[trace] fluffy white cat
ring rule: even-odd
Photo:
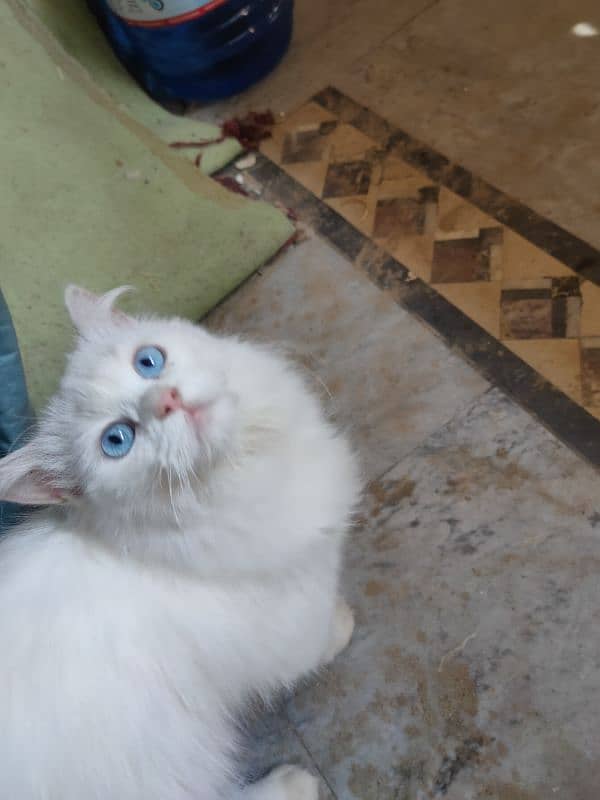
[[[267,696],[332,659],[350,641],[353,625],[352,613],[337,592],[343,538],[361,487],[356,462],[347,442],[327,420],[296,370],[272,350],[233,338],[215,336],[182,319],[131,318],[111,307],[123,288],[99,297],[76,287],[67,288],[65,304],[80,335],[60,387],[29,444],[0,461],[0,499],[45,506],[0,541],[0,799],[15,800],[312,800],[317,797],[317,779],[295,766],[279,767],[255,785],[240,787],[236,770],[236,718],[251,695]]]

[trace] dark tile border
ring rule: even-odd
[[[262,199],[283,204],[293,210],[300,220],[339,249],[381,289],[389,292],[398,304],[427,324],[471,364],[493,385],[498,386],[536,417],[554,434],[595,466],[600,467],[600,422],[562,392],[423,281],[412,278],[407,268],[379,247],[336,212],[263,155],[258,155],[256,164],[248,172],[263,188]],[[235,170],[230,166],[224,173],[235,174]]]
[[[394,126],[368,108],[357,103],[332,87],[327,87],[310,99],[376,141],[383,150],[397,155],[412,166],[426,174],[429,178],[461,196],[487,214],[513,230],[548,254],[571,268],[581,277],[600,285],[600,252],[590,245],[489,184],[420,141]]]

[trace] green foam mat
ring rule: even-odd
[[[21,0],[53,34],[67,53],[79,62],[87,71],[98,87],[107,92],[118,106],[166,142],[210,140],[220,137],[220,130],[215,125],[172,114],[150,99],[120,64],[84,0]],[[209,175],[222,167],[243,150],[236,139],[229,138],[221,142],[202,149],[201,171]],[[198,150],[181,150],[179,155],[193,161]]]
[[[72,332],[61,302],[65,285],[73,281],[99,292],[121,284],[132,284],[140,290],[128,299],[129,306],[197,319],[275,253],[292,232],[291,223],[274,207],[232,194],[179,157],[145,127],[132,121],[69,59],[62,59],[60,48],[16,0],[0,3],[0,34],[3,66],[0,87],[0,145],[3,155],[0,161],[0,283],[14,318],[34,406],[39,406],[55,389],[64,364],[64,354],[72,342]]]

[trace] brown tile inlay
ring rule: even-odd
[[[502,241],[502,228],[492,228],[490,229],[481,229],[477,238],[440,240],[436,241],[434,245],[431,278],[431,283],[467,282],[472,281],[490,281],[491,245],[500,245]]]
[[[501,292],[501,339],[512,339],[578,338],[580,328],[580,317],[582,302],[579,278],[562,278],[540,280],[536,289],[527,287],[506,289]]]
[[[438,182],[514,230],[551,256],[565,264],[584,278],[600,285],[600,252],[590,245],[551,222],[483,180],[398,128],[332,87],[326,87],[314,97],[312,102],[369,136],[390,154],[394,154],[409,164],[421,170],[432,180]]]
[[[586,289],[582,275],[600,276],[600,255],[592,248],[495,189],[336,90],[326,88],[295,113],[289,114],[261,150],[356,228],[357,235],[375,241],[381,250],[434,288],[488,333],[503,341],[546,378],[600,419],[600,344],[589,332],[600,335],[600,289]],[[376,270],[387,270],[387,261],[378,256]],[[340,237],[333,228],[328,234],[333,241]],[[575,345],[578,357],[566,357]],[[595,312],[582,303],[596,303]],[[368,252],[357,245],[353,252]]]
[[[366,195],[369,190],[372,167],[371,163],[365,160],[349,162],[335,163],[330,165],[327,171],[322,195],[325,199],[343,197],[351,197],[355,195]]]
[[[421,201],[410,198],[386,198],[377,201],[373,230],[373,238],[385,238],[398,233],[411,234],[423,234],[425,222],[425,206]]]
[[[327,137],[337,126],[336,121],[329,121],[308,129],[299,129],[286,135],[283,143],[282,154],[282,163],[289,164],[305,162],[320,161],[324,153],[327,142]]]
[[[586,406],[591,407],[600,407],[600,336],[588,339],[583,339],[581,353],[582,387],[583,401]]]
[[[507,288],[523,288],[521,279],[523,262],[537,278],[526,281],[530,288],[548,289],[548,279],[542,277],[547,263],[530,243],[505,227],[503,249],[508,248],[512,263],[498,262],[495,244],[491,250],[493,280],[457,283],[437,283],[434,288],[412,274],[399,260],[384,249],[389,245],[374,241],[336,210],[337,201],[326,203],[270,159],[260,155],[247,176],[261,186],[264,200],[281,203],[297,211],[299,219],[339,249],[384,292],[403,308],[436,331],[452,349],[462,353],[493,384],[505,390],[526,409],[538,416],[545,426],[581,455],[600,468],[600,419],[592,406],[584,405],[581,383],[581,338],[509,339],[500,342],[500,298],[503,270],[511,279],[504,282]],[[583,344],[589,348],[600,346],[600,322],[597,315],[582,313],[581,321]],[[459,215],[470,231],[475,220],[479,227],[488,227],[485,215],[466,213]],[[583,300],[599,298],[594,308],[600,307],[599,288],[583,282],[580,287]],[[554,259],[553,267],[556,277],[571,277],[569,270]],[[475,322],[463,310],[479,308],[480,322]],[[445,213],[451,211],[455,222],[456,203],[444,201]],[[434,242],[431,237],[407,236],[402,241],[425,241]],[[394,169],[394,176],[415,174],[413,169]],[[429,204],[425,230],[434,230]],[[231,166],[226,172],[235,176],[236,172]],[[553,383],[546,379],[543,375],[553,375]]]
[[[506,339],[531,339],[550,338],[552,334],[552,304],[549,298],[528,297],[522,298],[507,299],[503,292],[501,302],[501,338]]]

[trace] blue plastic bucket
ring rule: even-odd
[[[199,102],[220,99],[240,92],[263,77],[273,69],[286,52],[291,38],[293,18],[293,0],[87,0],[121,62],[150,95],[162,102]]]

